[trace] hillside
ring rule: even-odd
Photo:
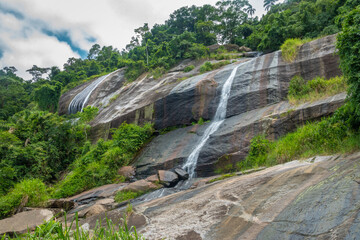
[[[111,237],[117,239],[207,239],[359,239],[359,187],[360,118],[359,51],[360,7],[358,1],[334,1],[290,0],[278,4],[274,1],[263,1],[268,11],[261,19],[253,16],[253,9],[248,1],[224,0],[214,5],[184,7],[175,11],[164,24],[157,24],[150,28],[147,24],[137,29],[129,45],[121,51],[109,46],[93,45],[85,59],[70,58],[61,70],[57,67],[41,68],[35,65],[28,72],[34,76],[30,82],[16,76],[16,67],[6,67],[0,70],[0,228],[0,235],[29,239],[70,239],[76,236],[80,239],[103,239]]]

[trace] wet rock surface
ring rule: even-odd
[[[250,174],[236,177],[204,186],[199,188],[178,193],[135,206],[137,214],[143,214],[148,220],[148,224],[139,230],[148,239],[182,239],[190,233],[200,239],[304,239],[356,239],[359,235],[360,224],[358,218],[360,210],[360,190],[359,185],[354,179],[360,175],[360,153],[347,156],[336,156],[313,158],[306,161],[295,161]]]
[[[101,137],[107,139],[110,133],[108,129],[117,127],[124,122],[140,124],[152,122],[157,130],[175,126],[180,127],[187,126],[157,137],[138,155],[134,165],[137,171],[137,180],[156,174],[158,170],[168,170],[183,166],[184,162],[198,143],[208,124],[189,126],[201,118],[208,120],[213,118],[219,103],[222,87],[234,68],[239,66],[232,85],[229,99],[227,104],[226,119],[219,129],[212,135],[201,150],[196,171],[199,177],[213,175],[215,169],[230,164],[234,164],[246,157],[250,140],[255,135],[265,133],[272,139],[276,139],[288,132],[309,121],[313,121],[332,114],[337,108],[343,104],[345,95],[337,96],[312,103],[299,106],[291,106],[285,101],[290,80],[295,75],[302,76],[306,81],[318,76],[330,78],[341,74],[334,44],[336,37],[332,35],[304,44],[300,49],[296,59],[291,63],[283,62],[280,50],[254,59],[243,58],[239,61],[216,70],[198,75],[202,61],[195,62],[187,60],[179,64],[168,73],[156,80],[145,75],[130,84],[124,85],[124,75],[122,70],[115,71],[94,91],[89,99],[89,104],[99,107],[99,114],[92,123],[91,137],[95,140]],[[67,99],[74,95],[81,87],[79,87],[63,95],[60,105],[66,105]],[[182,71],[188,64],[195,64],[195,69],[188,73]],[[109,100],[117,96],[113,102]]]
[[[207,119],[212,119],[217,107],[222,86],[234,67],[247,60],[247,63],[239,68],[233,83],[228,105],[227,118],[232,116],[280,102],[286,97],[290,79],[296,75],[301,75],[306,81],[318,76],[329,78],[341,74],[338,65],[339,58],[335,53],[335,36],[331,35],[308,43],[302,46],[297,57],[293,63],[287,63],[282,60],[280,51],[264,55],[255,59],[242,59],[238,62],[210,72],[198,75],[200,66],[205,62],[201,61],[192,61],[186,60],[159,79],[155,80],[151,77],[143,76],[130,84],[124,85],[124,70],[119,70],[111,74],[108,78],[97,87],[91,95],[87,104],[98,107],[100,111],[98,115],[91,124],[93,127],[91,137],[95,140],[101,137],[107,139],[110,133],[108,129],[117,127],[123,122],[141,124],[148,122],[154,123],[156,129],[162,129],[168,127],[192,123],[200,118]],[[65,113],[68,105],[73,97],[90,83],[85,83],[64,94],[60,100],[60,113]],[[195,69],[188,73],[182,71],[185,66],[195,64]],[[110,102],[111,98],[116,100]]]
[[[196,188],[171,194],[167,196],[145,202],[133,202],[133,211],[128,219],[137,229],[146,239],[180,239],[213,240],[222,239],[226,240],[235,239],[357,239],[360,234],[360,189],[357,181],[360,177],[360,152],[348,155],[321,156],[299,161],[294,161],[262,170],[212,183],[203,185]],[[116,223],[121,223],[125,213],[125,207],[116,209],[80,220],[80,225],[87,224],[91,229],[95,226],[97,220],[105,220],[105,216]]]
[[[213,175],[216,168],[222,165],[233,164],[245,158],[247,154],[251,139],[256,135],[265,133],[271,139],[277,139],[285,134],[294,130],[308,121],[318,120],[331,114],[344,103],[346,97],[346,93],[343,93],[317,101],[296,106],[293,106],[286,102],[282,102],[262,108],[231,117],[226,119],[220,127],[209,139],[201,150],[196,171],[200,177]],[[157,137],[153,139],[151,143],[147,145],[139,155],[136,160],[137,173],[139,177],[145,177],[156,173],[157,170],[170,169],[182,166],[184,162],[198,143],[205,130],[209,123],[202,125],[196,125],[178,129]]]

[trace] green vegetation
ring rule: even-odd
[[[311,39],[300,39],[296,38],[294,39],[288,39],[282,44],[280,48],[282,52],[282,58],[287,62],[292,62],[295,60],[299,50],[302,45],[307,42],[311,41]]]
[[[293,104],[300,104],[306,102],[311,102],[325,97],[332,96],[339,93],[346,91],[347,87],[346,81],[343,76],[331,78],[327,80],[318,76],[314,79],[307,82],[299,76],[294,76],[290,82],[289,90],[288,95],[289,102]]]
[[[97,222],[95,227],[92,232],[86,231],[80,227],[77,214],[76,217],[72,222],[68,224],[65,217],[65,222],[63,223],[58,222],[52,219],[37,227],[33,232],[29,232],[25,234],[11,239],[24,239],[29,240],[33,239],[54,240],[54,239],[67,240],[75,239],[80,240],[101,240],[105,239],[124,240],[140,240],[145,238],[138,234],[135,227],[129,228],[126,219],[126,215],[122,220],[121,218],[122,222],[117,224],[113,223],[111,219],[106,218],[106,223],[104,227],[101,222]],[[1,239],[2,240],[8,239],[5,234]],[[72,229],[74,225],[75,229]]]
[[[112,140],[106,141],[100,139],[96,145],[92,146],[79,158],[71,165],[70,172],[65,179],[56,184],[53,196],[57,198],[70,196],[92,188],[114,182],[118,178],[117,169],[122,166],[128,165],[136,153],[149,139],[152,135],[153,130],[150,124],[146,124],[144,127],[123,123],[119,128],[113,131]]]
[[[358,1],[352,1],[353,5],[357,4],[359,6],[353,8],[351,11],[345,12],[343,24],[343,31],[338,35],[337,40],[337,48],[339,49],[339,53],[341,62],[341,68],[349,86],[348,90],[349,102],[349,106],[348,108],[350,112],[348,115],[349,117],[348,121],[349,121],[353,129],[357,130],[360,126],[360,54],[359,56],[360,48],[360,42],[358,41],[360,32],[360,7]]]
[[[288,134],[276,141],[269,141],[263,135],[252,138],[249,155],[244,161],[238,163],[238,169],[243,170],[264,166],[270,166],[290,161],[296,159],[306,158],[317,155],[352,152],[360,149],[360,137],[359,132],[351,129],[349,125],[342,121],[347,114],[348,105],[345,105],[332,117],[323,120],[319,122],[305,124],[294,132]]]
[[[192,71],[195,67],[194,65],[190,65],[188,66],[187,66],[184,68],[184,72],[188,72]]]
[[[143,191],[137,192],[132,191],[128,190],[130,191],[119,191],[117,192],[115,197],[115,201],[120,203],[121,202],[128,200],[134,199],[146,193],[147,192],[141,192]]]
[[[158,67],[156,68],[151,71],[151,75],[152,75],[154,79],[158,79],[164,75],[166,71],[164,68],[165,67]]]
[[[120,95],[118,94],[116,94],[110,98],[109,103],[111,103],[115,101]]]
[[[210,183],[211,183],[222,180],[232,177],[236,175],[235,173],[230,173],[226,174],[223,174],[222,176],[212,179],[209,181],[207,182]]]
[[[45,201],[49,198],[49,193],[47,188],[45,184],[39,179],[32,179],[30,180],[24,180],[21,182],[16,184],[12,190],[6,195],[0,197],[0,219],[9,216],[13,214],[17,207],[22,203],[24,208],[26,206],[33,207],[39,207]]]
[[[231,63],[230,61],[226,60],[227,61],[222,61],[214,63],[209,62],[205,62],[200,68],[200,73],[204,73],[205,72],[214,70],[222,67]]]
[[[290,82],[289,101],[296,104],[306,101],[311,101],[343,91],[348,86],[348,102],[331,117],[316,123],[309,123],[276,141],[268,141],[265,136],[255,137],[251,142],[250,152],[246,160],[238,164],[241,170],[261,166],[267,166],[317,154],[328,154],[359,150],[360,104],[360,44],[359,40],[360,28],[360,9],[358,0],[288,0],[276,5],[276,0],[266,0],[263,5],[269,10],[261,19],[253,16],[254,10],[247,0],[224,0],[211,5],[183,7],[173,12],[164,24],[156,24],[150,29],[147,23],[135,30],[135,35],[125,49],[121,51],[111,46],[102,46],[95,44],[91,47],[86,59],[69,58],[61,70],[56,66],[43,68],[34,65],[27,71],[33,76],[29,82],[16,75],[17,69],[12,66],[4,67],[0,73],[0,217],[9,216],[22,203],[28,206],[38,206],[49,197],[66,197],[97,186],[122,180],[116,171],[119,167],[129,164],[138,151],[152,136],[152,128],[149,124],[141,127],[125,123],[112,132],[112,139],[108,141],[100,140],[93,145],[87,140],[90,128],[89,122],[97,115],[98,109],[90,107],[72,116],[59,116],[57,112],[60,95],[75,86],[123,67],[127,82],[134,81],[146,72],[152,74],[156,80],[173,66],[184,59],[206,59],[227,60],[214,63],[207,62],[199,68],[202,73],[216,69],[230,63],[230,59],[239,57],[238,53],[225,51],[224,46],[212,53],[207,46],[219,43],[235,47],[235,44],[266,52],[277,50],[281,47],[285,61],[295,60],[299,46],[310,39],[339,32],[337,44],[344,76],[327,80],[317,78],[306,83],[301,77],[296,77]],[[113,228],[109,233],[101,229],[96,234],[111,234],[96,236],[100,238],[120,236]],[[68,239],[67,231],[61,232],[63,228],[56,229],[55,238]],[[224,169],[230,171],[233,166],[224,161]],[[195,68],[192,64],[183,71],[188,72]],[[116,198],[128,198],[132,194],[128,193]],[[202,124],[204,119],[199,119],[198,124]],[[117,95],[109,100],[114,101]]]

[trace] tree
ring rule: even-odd
[[[48,76],[48,79],[51,80],[55,78],[61,71],[57,66],[54,66],[50,68],[50,72]]]
[[[4,67],[3,70],[4,71],[6,75],[10,76],[14,76],[16,74],[14,73],[18,71],[14,66],[10,66],[8,67]]]
[[[25,71],[29,72],[32,76],[32,81],[36,82],[37,81],[41,78],[42,78],[42,75],[47,73],[50,69],[48,68],[43,68],[36,66],[38,65],[34,65],[29,69]]]
[[[208,46],[216,43],[217,42],[216,38],[215,27],[214,23],[212,21],[208,21],[204,22],[205,21],[198,21],[195,25],[196,32],[196,36],[197,42],[206,45],[204,46]]]
[[[57,82],[56,83],[55,85],[45,84],[38,88],[34,90],[34,100],[37,102],[40,109],[45,111],[56,112],[58,107],[58,103],[61,93],[61,83]]]
[[[353,107],[358,119],[360,116],[360,53],[360,43],[359,39],[360,33],[360,5],[354,9],[344,16],[342,32],[338,34],[337,39],[337,47],[339,50],[339,52],[341,63],[340,65],[343,73],[346,78],[349,85],[348,92],[350,103]]]
[[[94,44],[89,51],[87,58],[90,59],[88,60],[94,59],[96,58],[100,50],[100,45],[98,44]]]
[[[264,5],[263,5],[266,11],[270,10],[275,4],[278,0],[264,0]]]
[[[21,111],[26,107],[29,102],[29,98],[27,93],[24,88],[23,84],[20,80],[9,77],[0,77],[0,120],[5,120],[10,117],[17,112]]]
[[[248,14],[244,11],[252,7],[247,0],[224,0],[216,3],[220,12],[220,22],[221,20],[220,30],[222,41],[228,43],[234,43],[236,38],[236,33],[235,35],[234,29],[238,26],[244,23],[248,18]]]

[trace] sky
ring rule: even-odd
[[[0,0],[0,69],[6,66],[15,66],[18,70],[17,75],[29,80],[31,76],[25,71],[35,65],[42,67],[57,66],[61,68],[68,58],[72,57],[79,58],[85,58],[92,45],[97,43],[103,46],[111,45],[120,50],[124,48],[134,34],[134,29],[148,23],[150,27],[157,23],[164,23],[172,12],[181,7],[195,5],[200,6],[206,4],[214,5],[218,0],[97,0]],[[260,17],[264,12],[262,0],[248,0],[256,10],[255,15]]]

